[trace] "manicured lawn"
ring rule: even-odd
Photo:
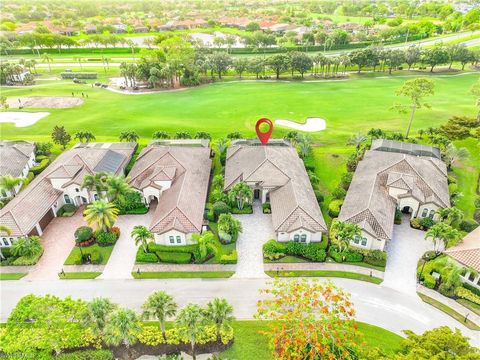
[[[205,271],[203,272],[143,272],[139,273],[135,272],[132,272],[132,276],[136,279],[155,279],[178,278],[227,278],[231,277],[234,273],[233,271]]]
[[[277,260],[269,260],[264,258],[264,263],[302,263],[309,262],[305,259],[294,256],[288,255],[284,257]]]
[[[346,278],[380,284],[384,280],[376,277],[350,272],[341,271],[319,270],[295,270],[293,271],[266,271],[266,274],[272,277],[333,277]]]
[[[462,305],[475,313],[475,314],[480,315],[480,305],[477,304],[465,299],[457,299],[456,301]]]
[[[60,279],[94,279],[100,275],[101,275],[101,272],[67,272],[63,273],[59,273],[58,275]]]
[[[92,245],[87,247],[82,247],[83,254],[93,252],[91,251],[96,250],[100,252],[102,258],[102,262],[98,265],[106,265],[113,249],[113,246],[102,247],[97,244]],[[77,246],[75,246],[65,261],[63,265],[76,265],[75,260],[80,256],[80,248]]]
[[[28,274],[26,273],[0,273],[0,280],[18,280],[22,278]]]
[[[232,347],[220,355],[224,358],[239,360],[260,359],[264,360],[273,359],[266,335],[260,333],[266,330],[274,322],[266,321],[236,321],[233,323],[235,338],[234,343]],[[381,348],[388,354],[392,354],[399,350],[400,342],[402,341],[402,337],[386,330],[375,326],[363,323],[358,323],[361,335],[358,341],[366,343],[369,346]]]
[[[431,305],[445,313],[461,323],[468,328],[472,330],[480,331],[480,326],[477,325],[470,320],[465,321],[465,317],[457,312],[446,305],[421,293],[417,293],[420,298],[426,303]]]

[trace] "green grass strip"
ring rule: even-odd
[[[101,272],[67,272],[63,273],[59,273],[58,275],[60,279],[66,279],[64,280],[75,279],[94,279],[98,277],[98,276],[102,274]]]
[[[448,306],[426,295],[417,292],[418,296],[426,303],[436,308],[441,311],[450,316],[468,328],[472,330],[480,331],[480,327],[470,320],[466,319],[465,322],[465,317],[454,310]]]
[[[136,279],[154,279],[177,278],[227,278],[231,277],[234,273],[233,271],[205,271],[203,272],[142,272],[138,273],[136,272],[132,272],[132,276]]]
[[[28,273],[0,273],[0,280],[18,280],[24,277]]]
[[[340,271],[318,270],[295,270],[291,271],[266,271],[266,274],[272,277],[328,277],[347,278],[357,280],[364,281],[376,284],[380,284],[383,280],[383,279],[367,275],[350,272]]]

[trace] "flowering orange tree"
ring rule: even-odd
[[[337,359],[350,360],[356,359],[357,345],[355,341],[358,329],[354,320],[355,310],[348,294],[335,286],[329,281],[324,282],[301,280],[288,281],[277,279],[272,282],[272,287],[260,291],[265,295],[265,299],[259,300],[257,305],[258,307],[257,318],[267,320],[275,320],[273,327],[264,332],[269,338],[274,357],[278,359],[298,360],[309,359],[324,359],[333,360]]]

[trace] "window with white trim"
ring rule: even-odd
[[[299,242],[300,238],[301,237],[297,234],[294,235],[294,240],[295,242]]]
[[[306,234],[302,234],[300,237],[300,242],[305,243],[307,238],[307,235]]]
[[[424,208],[422,212],[421,218],[422,217],[423,218],[427,216],[428,212],[428,209]]]
[[[170,244],[174,244],[175,242],[174,236],[169,236],[169,240]]]
[[[181,244],[181,236],[178,236],[177,234],[176,239],[177,244]]]
[[[433,219],[435,212],[435,210],[430,210],[429,217],[431,219]]]
[[[2,239],[4,246],[8,246],[9,244],[7,239],[6,238],[2,238]]]
[[[367,238],[359,235],[355,235],[353,239],[352,240],[353,243],[360,246],[366,246],[368,242]]]
[[[65,203],[70,204],[71,202],[71,200],[68,194],[64,194],[64,199]]]

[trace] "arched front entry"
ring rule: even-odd
[[[146,200],[147,200],[147,205],[151,204],[152,202],[157,203],[158,203],[158,197],[154,195],[149,195]]]
[[[401,210],[402,213],[406,214],[410,214],[414,211],[413,210],[410,206],[404,206]]]

